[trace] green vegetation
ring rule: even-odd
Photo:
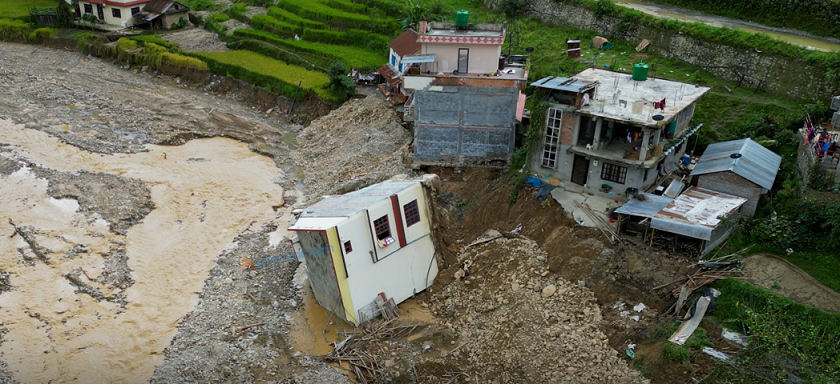
[[[329,85],[329,79],[326,74],[287,64],[253,52],[245,51],[230,51],[226,52],[200,52],[191,54],[207,63],[211,71],[219,74],[231,76],[265,88],[270,91],[279,93],[290,97],[294,96],[294,90],[300,80],[303,91],[310,91],[327,100],[335,101],[339,99],[326,89]]]
[[[138,60],[140,64],[147,65],[156,70],[160,68],[162,63],[163,54],[167,52],[167,49],[164,47],[150,42],[145,43],[142,51],[142,55],[139,60]]]
[[[57,37],[57,30],[53,28],[43,27],[45,28],[39,28],[31,32],[29,36],[29,40],[33,42],[37,42],[43,39],[49,38],[53,38]]]
[[[330,89],[338,96],[344,99],[348,98],[355,92],[355,84],[351,78],[346,74],[349,72],[349,68],[341,61],[335,61],[330,66],[327,71],[330,82]]]
[[[295,13],[303,17],[320,20],[362,25],[374,22],[369,16],[353,13],[332,8],[325,4],[317,1],[309,0],[279,0],[279,6]]]
[[[814,383],[827,383],[840,381],[840,330],[840,314],[824,312],[798,303],[742,281],[728,279],[716,282],[715,287],[723,293],[716,301],[716,316],[727,328],[739,330],[745,329],[752,338],[749,346],[733,366],[721,364],[704,382],[710,383],[727,382],[755,382],[760,378],[762,382],[788,382],[793,374],[803,382]]]
[[[350,12],[359,13],[364,13],[367,11],[367,7],[363,4],[355,3],[348,0],[323,0],[324,3],[330,7]]]
[[[294,50],[319,55],[337,60],[341,60],[352,67],[368,69],[377,68],[387,61],[385,57],[366,50],[353,47],[326,44],[304,41],[299,41],[292,39],[284,39],[267,32],[250,29],[239,29],[234,32],[234,36],[246,37],[261,40],[277,45]]]
[[[246,15],[247,7],[246,3],[237,3],[229,8],[227,12],[229,16],[233,18],[248,23],[248,18]]]
[[[193,11],[217,11],[222,9],[222,7],[219,3],[218,5],[216,0],[183,0],[181,2],[189,7]]]
[[[0,18],[4,18],[17,19],[25,21],[29,20],[31,8],[52,7],[54,8],[57,4],[57,0],[2,0],[2,5],[0,5]]]
[[[27,24],[19,20],[0,19],[0,40],[11,41],[25,41],[29,36],[31,29]]]
[[[833,0],[792,1],[764,0],[719,0],[715,1],[693,0],[655,0],[659,3],[670,4],[737,19],[748,20],[776,27],[782,27],[803,30],[818,35],[840,37],[840,26],[837,22],[837,18],[840,13],[840,2]]]
[[[356,0],[356,2],[363,4],[371,8],[379,9],[387,14],[394,15],[398,14],[402,12],[406,5],[404,1],[390,0]]]
[[[320,22],[309,20],[299,16],[296,14],[282,8],[273,6],[267,8],[267,14],[279,20],[281,20],[305,28],[314,28],[319,29],[324,28],[324,24]]]
[[[226,21],[230,20],[230,16],[222,13],[212,14],[212,19],[214,22],[221,23],[226,22]]]
[[[287,35],[302,34],[303,30],[300,26],[281,21],[266,15],[256,15],[251,18],[250,23],[251,26],[258,29],[262,29],[276,35]],[[233,33],[236,34],[238,30]]]
[[[138,35],[129,37],[129,39],[134,40],[140,42],[144,44],[144,47],[148,43],[152,43],[166,48],[170,50],[176,50],[179,48],[177,44],[165,40],[157,35]]]
[[[203,61],[196,58],[169,52],[162,52],[161,55],[162,61],[175,65],[183,67],[190,68],[198,70],[209,70],[208,65]]]

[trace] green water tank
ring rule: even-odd
[[[632,79],[638,81],[645,81],[647,78],[649,66],[646,64],[641,62],[634,65],[632,76]]]
[[[456,27],[460,27],[465,28],[469,26],[469,12],[465,10],[461,10],[456,12],[456,16],[455,23]]]

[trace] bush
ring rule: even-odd
[[[337,101],[337,98],[326,89],[329,85],[329,79],[326,74],[291,65],[248,51],[229,51],[227,52],[196,52],[190,54],[206,62],[211,71],[223,75],[231,76],[265,88],[271,91],[292,97],[299,80],[303,90],[314,93],[326,100]]]
[[[164,53],[168,52],[166,48],[162,46],[152,43],[145,43],[142,52],[142,54],[139,59],[139,64],[147,65],[156,70],[159,69],[162,63],[162,58]]]
[[[23,41],[27,39],[31,32],[31,28],[25,23],[23,21],[6,19],[0,19],[0,40],[11,41]]]
[[[137,41],[124,37],[117,40],[113,46],[109,50],[110,57],[114,57],[121,61],[128,61],[130,58],[127,52],[137,49]]]
[[[213,21],[218,23],[222,23],[227,21],[230,20],[230,16],[226,14],[220,13],[216,13],[218,14],[213,14],[212,17]]]
[[[245,3],[237,3],[230,7],[227,12],[229,16],[233,18],[247,23],[248,19],[246,15],[247,7]]]
[[[355,85],[352,79],[347,75],[349,70],[343,62],[339,61],[334,61],[328,69],[328,74],[330,81],[330,87],[336,95],[346,100],[348,98],[354,93]]]
[[[53,28],[44,27],[46,28],[39,28],[30,33],[29,40],[33,42],[37,42],[43,39],[49,38],[53,38],[57,37],[57,30]]]

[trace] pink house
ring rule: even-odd
[[[436,72],[464,74],[487,74],[499,71],[499,63],[506,34],[506,24],[472,24],[465,28],[456,27],[455,23],[441,22],[420,22],[418,41],[421,45],[421,54],[435,54]]]

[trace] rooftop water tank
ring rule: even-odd
[[[465,10],[461,10],[456,12],[456,16],[455,23],[456,28],[467,28],[469,25],[469,12]]]
[[[831,109],[835,111],[840,111],[840,96],[835,96],[832,100],[830,106]]]
[[[648,71],[649,66],[642,62],[641,62],[634,65],[632,76],[632,79],[638,81],[644,81],[647,79]]]

